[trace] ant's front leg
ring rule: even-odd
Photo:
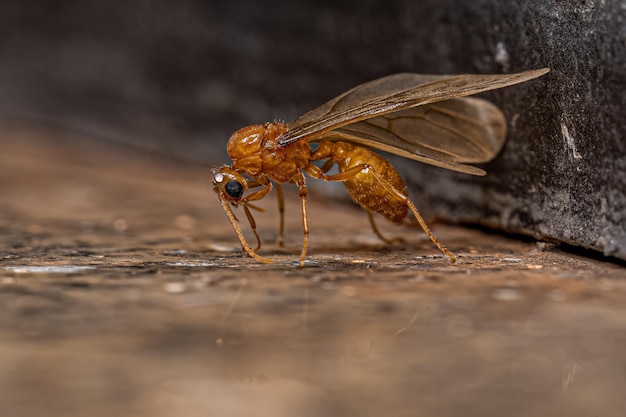
[[[223,168],[224,172],[217,173],[214,177],[215,190],[218,194],[220,202],[246,253],[253,258],[265,263],[270,263],[274,261],[260,256],[255,252],[261,248],[261,241],[256,229],[256,223],[249,208],[257,208],[248,202],[261,199],[270,192],[272,185],[268,178],[262,177],[249,181],[242,176],[231,172]],[[257,240],[257,248],[253,249],[249,246],[239,226],[238,221],[233,212],[231,205],[237,207],[241,203],[252,230]],[[252,193],[245,197],[242,196],[245,190],[250,188],[261,187],[263,188]]]
[[[257,241],[257,246],[254,251],[258,251],[261,247],[261,241],[256,229],[256,222],[250,210],[250,207],[263,211],[261,209],[249,204],[249,202],[259,200],[266,196],[272,190],[272,183],[266,178],[264,178],[260,180],[249,181],[246,185],[246,188],[250,188],[254,187],[263,186],[263,188],[250,194],[242,199],[241,203],[252,230]]]
[[[284,232],[285,228],[284,226],[285,222],[284,217],[285,211],[284,194],[282,184],[278,182],[275,183],[277,193],[279,216],[279,231],[278,242],[277,242],[280,247],[284,247]],[[248,182],[248,187],[257,187],[265,184],[257,180]],[[259,199],[263,197],[271,190],[271,186],[266,190],[260,190],[265,192],[261,196],[255,199]],[[265,211],[257,207],[256,209],[260,211]],[[248,205],[252,208],[255,208],[251,205]],[[250,198],[247,199],[250,201]]]
[[[259,261],[266,263],[271,263],[274,262],[270,259],[262,257],[255,252],[247,243],[243,234],[238,224],[238,221],[233,212],[228,201],[224,197],[220,196],[219,199],[222,206],[228,217],[230,222],[238,237],[243,248],[249,256]],[[257,237],[258,240],[258,234]]]

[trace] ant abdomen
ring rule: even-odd
[[[352,199],[366,210],[378,213],[384,216],[393,223],[400,224],[408,213],[408,207],[405,199],[401,199],[398,194],[407,196],[407,188],[403,179],[396,169],[386,160],[381,156],[365,148],[345,142],[334,142],[332,153],[330,157],[337,165],[340,173],[344,173],[363,168],[352,177],[344,182],[346,188]]]

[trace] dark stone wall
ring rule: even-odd
[[[410,179],[428,177],[429,181],[411,181],[412,187],[437,214],[463,222],[487,224],[492,227],[561,241],[601,251],[606,254],[626,259],[626,148],[624,112],[626,101],[626,8],[618,2],[532,2],[511,4],[500,2],[481,18],[483,24],[472,24],[468,31],[485,42],[474,41],[476,57],[488,57],[491,49],[495,64],[502,64],[502,70],[517,70],[545,65],[553,70],[545,79],[493,93],[492,97],[504,110],[510,121],[509,139],[502,154],[486,167],[490,175],[477,181],[453,174],[444,174],[429,168],[407,166]],[[495,69],[476,66],[478,70],[486,72]]]
[[[348,2],[300,0],[261,2],[246,0],[215,1],[183,0],[177,2],[140,0],[131,2],[87,0],[29,1],[6,0],[0,3],[0,111],[6,115],[32,119],[73,129],[99,138],[212,165],[226,161],[224,146],[231,132],[244,125],[276,118],[291,119],[350,87],[376,77],[400,71],[428,73],[511,72],[550,66],[551,74],[529,83],[493,92],[486,96],[501,106],[509,120],[509,140],[498,158],[485,166],[489,173],[484,179],[460,175],[398,158],[393,161],[407,178],[417,205],[427,213],[451,221],[482,224],[498,229],[571,243],[626,260],[626,118],[626,8],[623,1],[490,1],[482,0],[368,1]]]

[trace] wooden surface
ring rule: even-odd
[[[95,142],[65,134],[3,122],[0,133],[0,416],[6,416],[472,416],[622,416],[626,407],[623,388],[626,383],[626,275],[623,266],[566,253],[549,245],[454,226],[433,225],[434,232],[460,259],[453,265],[440,255],[419,229],[378,223],[387,235],[404,237],[406,244],[382,245],[370,231],[366,215],[349,204],[323,200],[311,189],[311,247],[306,268],[296,268],[301,238],[297,190],[287,187],[287,245],[281,249],[275,245],[278,221],[275,199],[270,196],[262,204],[268,211],[256,215],[265,255],[277,260],[266,266],[242,255],[235,235],[210,186],[210,169],[186,166],[119,149],[102,148]]]

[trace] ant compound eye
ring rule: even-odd
[[[225,190],[227,194],[231,197],[236,199],[240,198],[243,194],[244,189],[242,185],[238,182],[234,181],[229,181],[225,186]]]

